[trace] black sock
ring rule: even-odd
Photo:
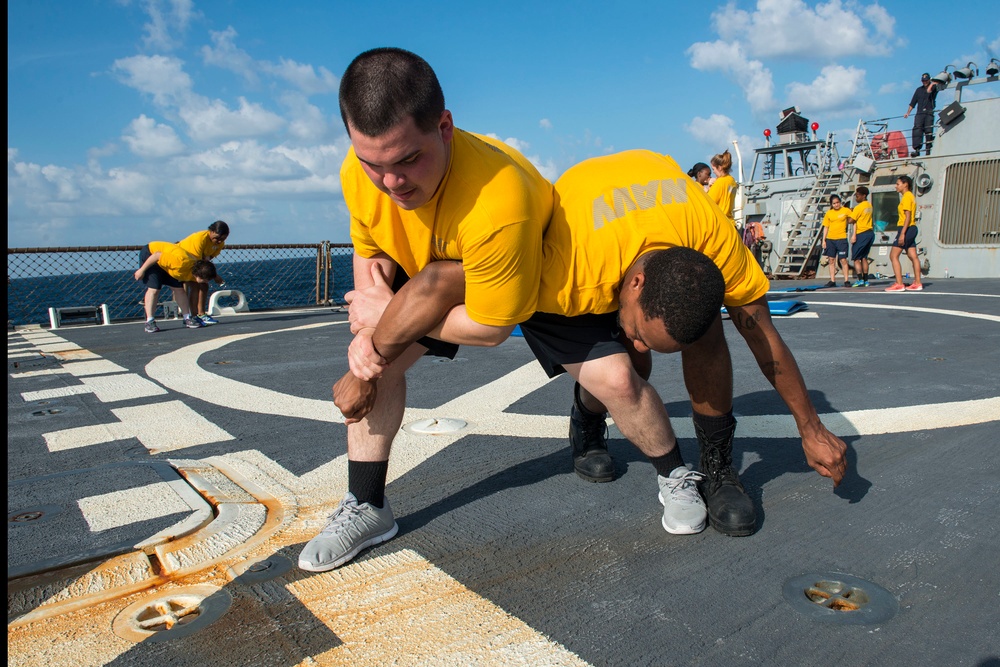
[[[674,449],[664,455],[657,457],[648,457],[656,470],[658,475],[665,477],[669,477],[670,473],[676,468],[685,465],[681,455],[679,447],[675,445]]]
[[[699,429],[704,435],[708,443],[715,442],[721,438],[728,437],[728,431],[736,426],[736,422],[731,410],[727,414],[719,416],[707,416],[694,412],[692,416],[696,429],[696,433]]]
[[[357,499],[359,504],[369,503],[375,507],[382,508],[384,503],[384,495],[388,465],[388,461],[373,461],[375,462],[349,460],[349,490]]]

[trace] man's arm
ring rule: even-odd
[[[157,252],[151,254],[139,269],[135,272],[134,276],[135,280],[141,280],[147,270],[157,262],[161,256],[162,252]]]
[[[833,479],[835,486],[839,484],[846,472],[845,443],[826,429],[822,423],[808,395],[804,380],[791,352],[773,325],[765,296],[746,305],[727,307],[731,319],[747,343],[765,377],[775,388],[791,412],[802,440],[802,444],[807,461],[819,474]]]

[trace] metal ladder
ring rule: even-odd
[[[773,275],[782,278],[797,278],[801,277],[814,253],[821,234],[823,216],[820,212],[820,207],[827,198],[838,190],[843,175],[839,172],[823,171],[818,175],[808,195],[802,211],[798,212],[798,219],[795,225],[790,231],[786,244]]]

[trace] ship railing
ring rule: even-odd
[[[144,315],[142,299],[146,287],[133,276],[139,265],[139,252],[143,246],[81,246],[74,247],[8,248],[8,326],[49,323],[48,308],[106,307],[111,320],[139,319]],[[323,241],[309,244],[228,244],[214,261],[226,289],[240,292],[244,295],[251,311],[322,305],[342,305],[346,292],[353,288],[352,249],[351,244]],[[173,300],[168,289],[159,297],[164,301]],[[211,290],[220,289],[213,284]]]

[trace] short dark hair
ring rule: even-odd
[[[901,175],[897,177],[897,181],[901,181],[906,184],[909,191],[913,191],[913,182],[911,177],[907,175]]]
[[[683,345],[691,344],[703,336],[719,315],[725,291],[725,283],[722,273],[710,258],[695,250],[683,247],[676,247],[650,253],[643,267],[645,283],[637,301],[643,313],[649,319],[659,319],[663,321],[667,332],[674,340]]]
[[[193,266],[191,272],[194,277],[201,278],[205,280],[209,280],[214,279],[217,275],[216,267],[211,261],[205,260],[197,260]]]
[[[224,236],[228,236],[230,231],[227,223],[221,220],[217,220],[208,226],[208,231]]]
[[[412,117],[420,132],[429,133],[436,127],[445,109],[444,95],[434,71],[425,60],[413,53],[402,49],[385,47],[369,50],[356,57],[348,67],[340,83],[339,100],[342,118],[349,133],[352,127],[359,133],[372,137],[381,136],[408,117]]]
[[[866,196],[868,195],[870,191],[867,187],[863,185],[859,185],[856,189],[856,192]]]

